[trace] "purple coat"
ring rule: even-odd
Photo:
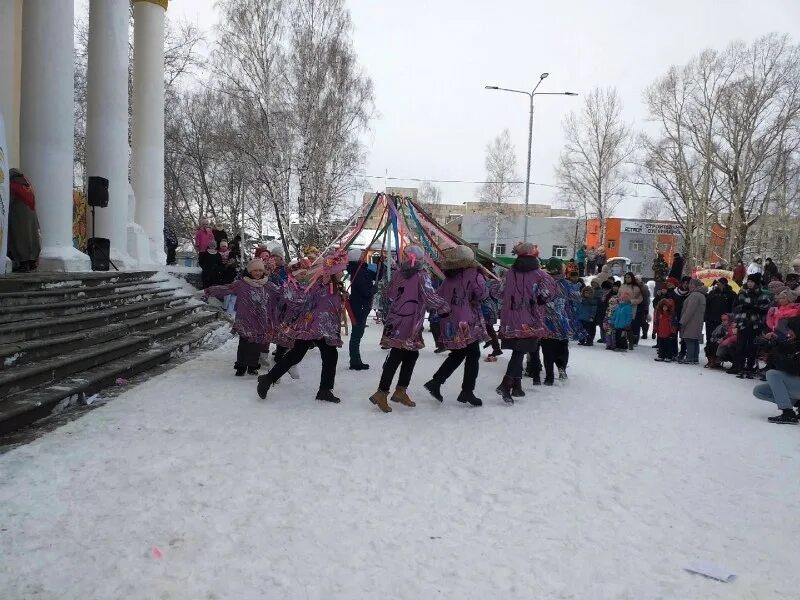
[[[288,286],[284,288],[284,299],[288,302],[290,316],[288,322],[281,322],[279,338],[285,337],[289,340],[324,340],[329,346],[342,347],[342,340],[340,334],[342,303],[341,292],[332,284],[326,284],[317,280],[307,292],[302,288]]]
[[[481,304],[487,297],[489,292],[485,284],[485,277],[474,267],[446,271],[446,278],[438,290],[438,294],[450,305],[451,313],[441,318],[441,341],[446,348],[452,350],[465,348],[475,341],[488,341],[489,337],[486,329],[481,310]]]
[[[205,290],[205,294],[222,300],[226,295],[235,295],[237,299],[235,320],[232,330],[246,340],[260,344],[267,344],[271,342],[273,337],[273,308],[280,294],[280,289],[272,283],[265,279],[255,281],[247,277],[226,285],[209,287]]]
[[[419,265],[415,267],[405,265],[393,278],[386,292],[386,296],[389,302],[389,310],[385,322],[381,345],[406,350],[418,350],[424,347],[422,332],[426,309],[439,314],[448,312],[449,306],[433,288],[428,273]]]
[[[502,286],[499,337],[505,340],[534,338],[538,339],[548,336],[548,331],[545,325],[545,311],[544,304],[553,298],[557,292],[556,285],[552,277],[544,271],[537,268],[538,262],[522,260],[528,257],[520,257],[512,268],[507,271]]]

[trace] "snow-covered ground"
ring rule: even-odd
[[[236,341],[151,380],[40,439],[0,456],[0,599],[342,599],[405,598],[638,599],[800,598],[800,428],[766,423],[775,408],[751,397],[750,383],[695,367],[654,364],[651,348],[623,356],[595,348],[573,348],[569,382],[551,389],[526,387],[529,396],[508,407],[493,392],[506,363],[482,364],[479,391],[487,405],[474,409],[454,402],[460,380],[449,381],[443,406],[425,395],[422,384],[444,357],[424,351],[411,389],[420,406],[383,415],[366,400],[376,385],[383,353],[376,344],[379,327],[372,325],[363,341],[371,371],[352,374],[342,351],[336,390],[344,401],[338,406],[313,401],[320,364],[317,352],[308,355],[300,382],[287,379],[262,403],[255,395],[255,378],[234,378],[231,367]],[[734,583],[721,583],[683,571],[697,559],[717,563],[739,575]]]

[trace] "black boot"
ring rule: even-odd
[[[553,386],[554,384],[554,380],[553,376],[546,376],[544,381],[544,385],[547,386]]]
[[[512,397],[525,397],[525,393],[522,388],[522,378],[514,378],[511,393]]]
[[[339,403],[342,401],[332,393],[332,390],[326,390],[320,389],[317,393],[316,400],[324,401],[334,403]]]
[[[482,406],[482,400],[474,395],[473,391],[468,391],[462,390],[457,399],[460,403],[468,403],[473,406]]]
[[[257,391],[258,394],[261,399],[266,399],[269,390],[273,383],[272,379],[270,377],[268,373],[267,375],[263,375],[258,378]]]
[[[513,404],[514,400],[512,396],[512,391],[513,379],[508,376],[504,376],[502,381],[500,385],[496,388],[496,392],[501,396],[504,402]]]
[[[559,376],[559,380],[567,380],[568,378],[567,374],[566,369],[565,367],[559,367],[558,370]]]
[[[236,367],[235,375],[238,377],[244,376],[247,372],[247,368],[243,367]]]
[[[258,375],[259,373],[259,367],[248,367],[247,370],[247,374],[252,375]]]
[[[541,379],[541,373],[542,372],[538,371],[532,375],[533,383],[534,386],[538,386],[542,384]]]
[[[439,402],[443,402],[443,397],[441,393],[441,383],[433,379],[424,384],[424,386],[434,398],[438,400]]]
[[[359,363],[351,363],[349,367],[350,370],[354,370],[359,371],[363,370],[367,370],[371,367],[369,365],[362,362],[357,362]]]
[[[793,409],[783,409],[782,413],[777,416],[768,418],[768,422],[779,424],[797,424],[799,420],[797,415]]]

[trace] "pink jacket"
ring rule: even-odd
[[[206,230],[200,227],[195,234],[194,242],[195,248],[198,253],[206,251],[208,245],[210,241],[215,241],[214,235],[212,230]]]

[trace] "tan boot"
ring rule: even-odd
[[[392,409],[389,405],[387,401],[387,392],[379,390],[370,397],[370,401],[379,408],[382,412],[387,413],[393,412]]]
[[[410,399],[410,398],[407,394],[405,387],[400,387],[398,386],[395,391],[391,398],[391,401],[399,403],[409,407],[415,407],[416,403]]]

